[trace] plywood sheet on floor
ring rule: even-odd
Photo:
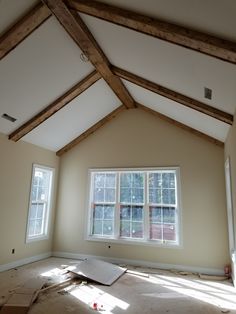
[[[92,259],[88,259],[81,262],[77,265],[75,269],[71,270],[71,272],[76,274],[80,276],[82,276],[94,281],[108,286],[115,282],[119,277],[125,273],[126,269],[110,263],[105,262],[100,260]]]

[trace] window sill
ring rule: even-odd
[[[181,244],[177,243],[174,243],[170,241],[163,243],[153,240],[146,240],[136,239],[112,238],[107,237],[107,238],[102,237],[88,236],[86,236],[88,237],[84,240],[97,242],[114,243],[120,244],[137,245],[149,246],[163,248],[168,248],[181,249],[183,248]]]
[[[26,243],[37,242],[37,241],[48,240],[49,238],[49,236],[47,235],[41,235],[39,236],[31,237],[27,237],[26,239]]]

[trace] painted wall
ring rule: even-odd
[[[236,192],[235,194],[236,186],[236,121],[236,113],[234,117],[234,122],[228,134],[227,139],[225,145],[225,161],[229,156],[230,160],[231,177],[232,197],[234,222],[235,244],[236,246]],[[235,246],[235,251],[232,256],[233,266],[233,276],[236,286],[236,248]]]
[[[113,121],[108,124],[60,158],[60,174],[56,224],[54,238],[54,251],[94,255],[117,258],[142,260],[147,262],[175,264],[181,265],[222,269],[225,264],[229,262],[224,174],[224,153],[223,149],[140,110],[136,109],[123,112]],[[110,250],[107,243],[92,242],[84,240],[84,233],[86,224],[88,173],[89,167],[144,167],[147,166],[180,166],[182,201],[182,215],[183,249],[162,248],[137,245],[112,244]]]
[[[32,168],[32,164],[36,163],[56,168],[55,184],[57,181],[57,177],[59,162],[59,158],[52,152],[21,141],[16,143],[9,141],[5,135],[0,134],[0,265],[10,263],[22,259],[46,253],[51,251],[52,241],[52,224],[54,221],[55,195],[57,184],[54,185],[51,227],[51,232],[48,240],[33,242],[26,244],[25,242],[27,219],[29,202]],[[11,253],[12,248],[15,248],[15,255]]]

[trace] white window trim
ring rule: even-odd
[[[31,182],[30,189],[30,193],[28,210],[28,214],[26,232],[26,238],[25,243],[29,243],[37,241],[45,240],[49,239],[49,228],[51,221],[52,201],[52,196],[54,188],[54,183],[55,169],[51,167],[45,166],[38,164],[33,164],[32,169]],[[52,175],[51,180],[49,193],[48,200],[48,206],[46,214],[47,216],[45,220],[45,223],[44,234],[35,236],[28,236],[29,228],[30,214],[30,210],[32,202],[32,193],[33,181],[35,172],[35,168],[39,168],[52,171]]]
[[[126,244],[152,246],[163,248],[170,248],[181,249],[183,248],[182,225],[182,210],[180,176],[180,167],[176,166],[172,166],[170,167],[153,167],[131,168],[90,168],[88,171],[88,186],[86,214],[85,216],[87,223],[85,225],[84,236],[85,240],[89,241],[109,243]],[[156,240],[148,239],[144,234],[144,239],[127,239],[119,237],[119,221],[120,219],[118,210],[115,211],[115,235],[112,237],[107,236],[107,237],[102,236],[102,237],[91,235],[92,221],[92,212],[90,209],[90,202],[92,194],[92,190],[91,185],[92,184],[91,177],[93,172],[101,172],[103,171],[108,172],[117,171],[121,172],[140,171],[148,172],[155,171],[166,171],[174,170],[176,172],[177,194],[177,209],[178,213],[176,216],[178,220],[176,223],[177,229],[176,235],[177,237],[177,243],[170,242],[163,243]],[[145,197],[147,197],[148,193],[147,181],[145,178]],[[149,225],[149,221],[147,213],[144,217],[144,223]],[[117,190],[116,192],[118,196],[120,187],[117,183]],[[144,210],[149,205],[145,202]],[[119,180],[119,176],[117,176],[117,180]],[[118,202],[115,203],[118,205]]]

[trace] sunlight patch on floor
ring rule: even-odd
[[[159,275],[157,276],[143,279],[149,282],[155,284],[162,286],[162,287],[173,291],[178,294],[193,298],[206,303],[222,308],[227,309],[236,310],[236,290],[235,288],[222,283],[206,281],[202,281],[195,279],[187,279],[176,277]],[[150,297],[155,297],[164,298],[164,293],[156,294],[142,294]],[[166,294],[166,298],[176,298],[176,294],[171,294],[167,292]]]
[[[96,287],[92,285],[86,285],[88,284],[84,285],[81,285],[78,287],[69,292],[70,294],[78,299],[92,308],[94,303],[98,304],[98,312],[106,314],[113,314],[112,310],[113,310],[117,307],[118,307],[123,310],[127,310],[129,306],[129,304]],[[68,287],[67,292],[69,289]]]

